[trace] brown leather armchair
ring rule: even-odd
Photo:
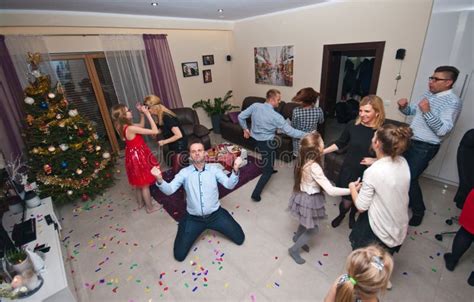
[[[198,140],[202,142],[206,150],[211,148],[211,143],[209,135],[209,130],[204,126],[200,124],[198,116],[195,110],[188,107],[180,108],[171,109],[176,115],[181,124],[184,133],[182,134],[187,136],[188,142]]]

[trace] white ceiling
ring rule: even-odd
[[[0,9],[25,10],[65,11],[82,12],[89,12],[155,16],[181,18],[191,18],[221,20],[237,20],[286,10],[321,3],[329,2],[335,0],[147,0],[35,0],[0,0]],[[152,6],[151,2],[157,2],[158,6]],[[217,9],[223,9],[223,13],[219,13]]]

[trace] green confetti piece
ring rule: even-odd
[[[219,270],[222,270],[223,268],[223,266],[221,266],[220,265]]]
[[[410,235],[410,239],[415,240],[415,238],[411,236]]]
[[[141,283],[141,281],[142,280],[138,279],[137,278],[136,283]]]
[[[207,287],[209,285],[207,284],[203,284],[204,287]]]
[[[187,289],[188,287],[190,286],[186,283],[184,284]]]
[[[112,285],[114,283],[110,282],[105,283],[108,285]]]
[[[436,268],[432,268],[433,273],[434,272],[437,272]]]

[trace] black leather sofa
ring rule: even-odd
[[[255,143],[253,139],[245,139],[243,136],[243,130],[238,123],[234,123],[229,116],[229,114],[227,114],[222,117],[220,124],[221,134],[224,139],[228,141],[242,146],[251,150],[255,150]],[[277,134],[275,138],[278,145],[277,152],[277,159],[279,159],[288,162],[292,160],[292,138],[284,134]],[[282,101],[277,109],[274,109],[286,119],[291,119],[293,110],[299,105],[295,103],[286,103]],[[265,103],[265,98],[252,96],[249,96],[244,99],[242,103],[241,110],[243,111],[251,105],[257,102],[261,103]],[[248,119],[247,122],[250,128],[252,120]]]

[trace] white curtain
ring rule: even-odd
[[[29,81],[34,81],[34,77],[29,74],[29,65],[27,61],[27,54],[28,52],[41,54],[42,60],[39,66],[42,73],[50,76],[53,88],[57,80],[57,76],[50,62],[49,52],[42,36],[12,35],[5,35],[5,43],[7,47],[16,71],[19,80],[23,89],[29,85]]]
[[[119,103],[127,105],[136,115],[135,106],[137,102],[143,102],[144,97],[152,93],[151,79],[149,71],[144,42],[141,35],[101,35],[100,38],[112,79]]]

